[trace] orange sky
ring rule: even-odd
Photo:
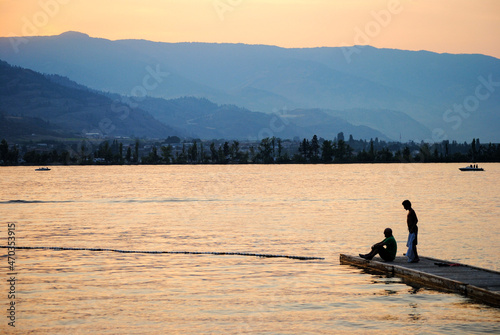
[[[221,42],[276,45],[286,47],[349,46],[356,44],[368,44],[376,47],[456,53],[481,53],[500,58],[500,0],[107,0],[103,1],[87,0],[0,0],[0,36],[56,35],[69,30],[84,32],[91,36],[112,39],[134,38],[168,42],[196,41],[201,42]]]

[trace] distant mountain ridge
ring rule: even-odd
[[[139,99],[94,90],[59,75],[45,75],[26,69],[12,66],[0,60],[0,138],[29,139],[32,134],[51,138],[92,136],[164,138],[175,136],[208,139],[222,139],[259,140],[266,137],[292,138],[296,136],[311,137],[315,134],[329,138],[335,138],[339,132],[344,131],[359,138],[373,138],[388,139],[385,135],[368,127],[352,125],[340,119],[330,116],[326,125],[324,118],[319,121],[323,129],[316,124],[304,125],[296,120],[276,121],[276,115],[250,111],[233,105],[219,105],[202,98],[187,97],[169,100],[147,97]],[[292,111],[283,117],[294,115]]]
[[[150,137],[172,135],[181,135],[180,131],[164,125],[156,120],[148,113],[142,110],[117,104],[109,98],[81,86],[68,80],[46,76],[31,70],[11,66],[5,62],[0,61],[0,109],[6,124],[2,128],[2,136],[28,136],[32,133],[43,135],[58,137],[76,136],[80,137],[92,132],[103,136]],[[63,81],[65,85],[51,81]]]
[[[500,60],[485,55],[457,55],[359,47],[360,53],[346,60],[343,48],[323,48],[289,49],[259,45],[192,43],[160,43],[141,40],[125,40],[113,41],[90,37],[85,34],[70,32],[57,36],[29,38],[29,42],[19,46],[19,53],[14,51],[8,38],[0,38],[0,58],[10,63],[45,73],[59,74],[93,89],[131,96],[147,96],[170,99],[188,96],[207,99],[219,105],[235,105],[257,112],[272,113],[277,110],[315,110],[336,111],[328,114],[360,126],[371,127],[395,140],[441,140],[446,139],[467,140],[480,135],[484,141],[500,141],[500,135],[496,128],[500,121],[498,110],[500,103]],[[492,84],[493,91],[478,90],[483,93],[480,99],[476,97],[477,86],[483,85],[481,79]],[[456,106],[469,109],[462,113]],[[162,80],[155,85],[155,75]]]
[[[223,139],[258,140],[268,137],[279,137],[285,139],[291,139],[295,137],[304,138],[310,138],[314,135],[328,139],[335,139],[340,131],[348,135],[363,139],[378,138],[385,141],[389,139],[385,134],[366,126],[354,125],[338,117],[331,115],[324,111],[315,110],[277,110],[273,113],[254,112],[232,105],[218,105],[204,98],[183,97],[175,99],[147,98],[137,103],[141,108],[148,111],[156,118],[165,124],[174,125],[192,136],[204,139]]]

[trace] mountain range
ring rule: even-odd
[[[310,137],[314,134],[333,139],[338,131],[364,138],[375,138],[407,141],[456,139],[460,141],[480,137],[482,141],[500,142],[500,135],[497,130],[500,119],[500,60],[485,55],[459,55],[372,48],[373,47],[288,49],[261,45],[192,43],[161,43],[142,40],[106,40],[75,32],[69,32],[56,36],[23,38],[25,43],[13,44],[13,38],[0,38],[0,58],[11,64],[42,73],[63,76],[114,102],[119,101],[138,113],[151,116],[168,129],[159,132],[207,138],[257,138],[265,134],[280,137]],[[84,127],[75,120],[76,128]],[[10,113],[2,102],[3,111]]]
[[[28,69],[11,66],[5,62],[0,61],[0,117],[3,119],[0,136],[11,138],[28,138],[33,134],[49,137],[80,137],[90,133],[94,134],[118,136],[139,136],[160,137],[166,134],[177,135],[181,132],[157,122],[149,113],[142,110],[115,103],[112,99],[76,84],[64,85],[56,82],[71,82],[67,80],[58,80],[53,76],[46,76]]]
[[[335,116],[326,115],[321,111],[291,111],[287,113],[268,114],[260,112],[254,112],[232,105],[218,105],[204,98],[186,97],[168,100],[148,97],[137,99],[113,93],[97,91],[58,75],[45,75],[28,69],[12,66],[0,60],[0,137],[26,140],[35,135],[47,138],[90,136],[164,138],[174,136],[207,139],[232,139],[255,140],[275,136],[285,138],[292,138],[296,136],[309,137],[313,133],[326,138],[335,138],[339,132],[345,131],[357,138],[371,138],[388,139],[381,133],[366,126],[355,126]],[[313,114],[321,115],[317,121],[311,118]],[[305,112],[308,120],[302,122]],[[327,124],[320,124],[328,119]]]

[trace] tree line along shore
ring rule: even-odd
[[[413,142],[402,143],[373,140],[356,140],[351,137],[346,141],[341,132],[335,140],[328,140],[314,136],[310,139],[284,140],[276,137],[262,139],[258,141],[238,141],[214,140],[210,141],[194,140],[182,140],[175,136],[163,140],[127,139],[86,139],[18,144],[9,144],[4,138],[0,143],[0,165],[83,165],[100,164],[104,165],[139,164],[304,164],[353,163],[466,162],[500,162],[500,144],[489,143],[485,145],[480,143],[479,139],[473,139],[471,143],[459,143],[455,141],[443,141],[439,143]]]

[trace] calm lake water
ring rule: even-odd
[[[1,302],[0,333],[10,331],[7,308],[12,301],[16,303],[15,330],[19,333],[54,334],[82,333],[111,334],[244,334],[255,333],[278,334],[361,334],[398,333],[421,334],[500,333],[500,310],[472,302],[461,296],[407,286],[399,279],[365,273],[359,269],[339,264],[339,254],[367,252],[372,243],[382,240],[384,228],[391,227],[399,244],[398,254],[405,252],[406,213],[400,202],[410,198],[420,221],[419,252],[423,255],[499,270],[500,230],[500,164],[482,164],[486,172],[459,172],[460,164],[357,164],[353,165],[217,166],[116,166],[54,167],[48,172],[35,172],[33,167],[0,167],[0,245],[7,245],[8,224],[14,223],[16,246],[33,246],[163,251],[240,252],[323,257],[324,260],[304,261],[282,258],[171,254],[130,254],[88,251],[18,250],[15,255],[15,299],[9,299],[7,249],[0,249]]]

